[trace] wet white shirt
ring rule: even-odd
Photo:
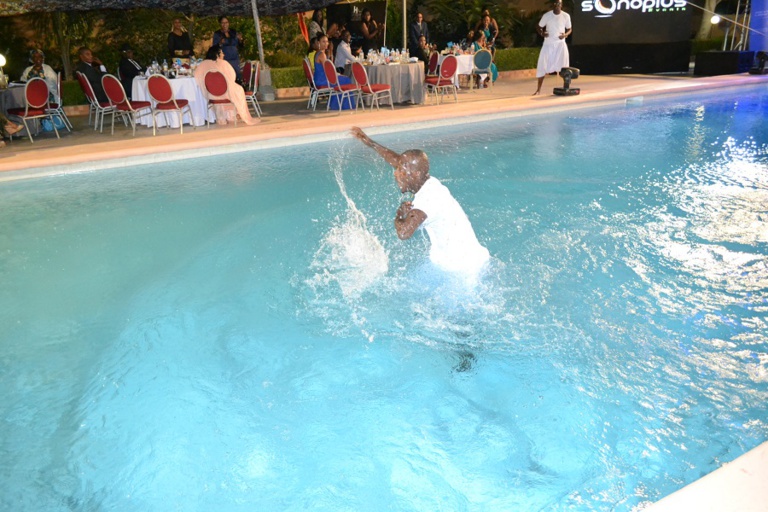
[[[447,188],[434,177],[430,177],[414,196],[413,207],[426,213],[427,217],[421,226],[426,230],[431,242],[430,253],[430,260],[439,267],[447,271],[475,273],[480,270],[489,258],[489,251],[479,243],[469,220],[459,203],[455,199]]]

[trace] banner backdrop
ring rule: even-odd
[[[628,44],[663,43],[689,40],[691,31],[690,18],[690,9],[683,0],[576,0],[574,5],[573,26],[573,45],[596,44]]]
[[[751,5],[750,35],[749,44],[749,49],[753,51],[768,51],[768,0],[752,0]]]
[[[372,19],[379,23],[384,22],[386,13],[386,0],[374,1],[352,3],[338,3],[327,7],[325,17],[326,21],[329,25],[335,22],[346,27],[352,35],[352,46],[356,48],[361,46],[363,37],[360,27],[362,11],[365,9],[371,10]],[[383,37],[379,37],[378,46],[383,46]]]

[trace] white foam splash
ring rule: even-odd
[[[337,282],[346,299],[358,297],[387,273],[389,266],[388,254],[375,234],[368,229],[366,217],[357,207],[346,191],[341,163],[347,160],[344,158],[335,158],[331,163],[339,189],[347,204],[343,219],[337,217],[334,223],[324,237],[319,248],[314,257],[311,267],[316,273],[310,281],[316,285],[322,283]]]

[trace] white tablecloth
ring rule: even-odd
[[[387,84],[391,86],[391,90],[392,100],[396,103],[400,103],[409,102],[415,104],[420,104],[424,102],[424,66],[422,62],[405,64],[365,66],[370,83]],[[352,77],[351,66],[347,66],[345,70],[345,75]]]
[[[168,80],[172,87],[175,98],[188,100],[192,114],[194,126],[203,126],[206,122],[207,115],[211,122],[215,122],[215,116],[212,108],[209,112],[207,105],[207,100],[198,86],[194,78],[190,77],[182,77]],[[148,92],[147,79],[137,77],[133,79],[132,92],[132,99],[139,101],[152,101]],[[178,114],[174,112],[169,112],[168,117],[173,128],[178,128]],[[138,121],[145,126],[152,126],[151,116],[141,116]],[[164,115],[158,113],[156,120],[158,127],[166,126],[166,120]],[[185,112],[183,119],[185,124],[190,123],[189,115]]]
[[[456,55],[457,61],[457,72],[454,78],[454,84],[459,88],[459,75],[471,75],[473,68],[473,55]],[[441,65],[446,56],[441,54],[439,58],[439,62]]]

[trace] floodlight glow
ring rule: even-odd
[[[721,17],[718,15],[714,15],[713,17],[712,15],[711,21],[710,19],[711,24],[715,25],[721,22]]]
[[[3,56],[5,55],[0,54],[0,68],[5,66],[6,64],[6,58]]]

